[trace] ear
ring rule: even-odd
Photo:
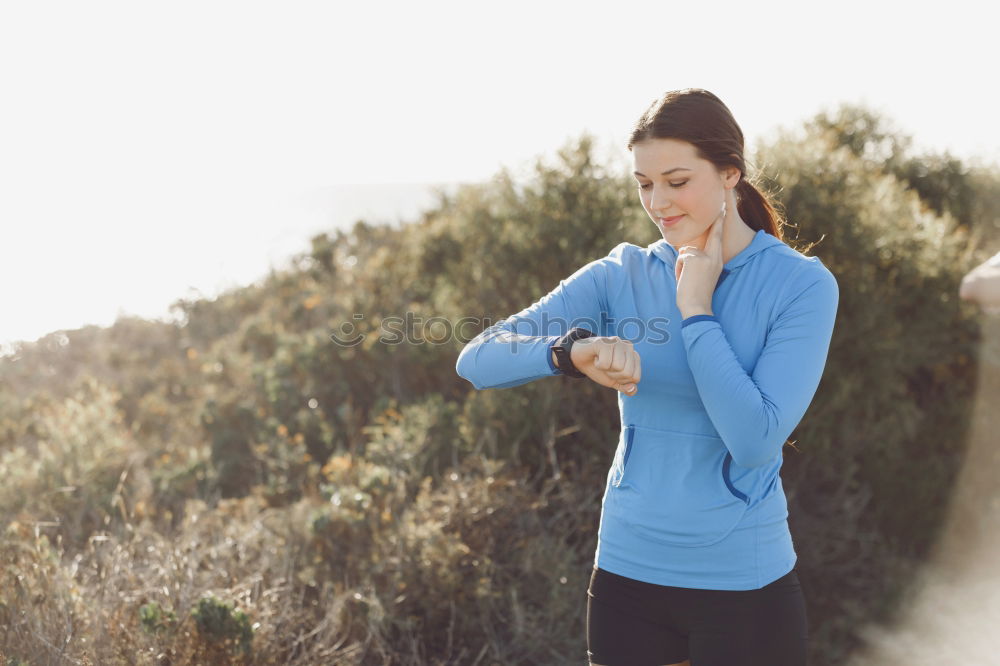
[[[739,181],[741,176],[740,170],[737,167],[729,166],[722,171],[722,177],[724,184],[731,188],[735,188]]]

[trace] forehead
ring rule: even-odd
[[[648,176],[657,175],[662,171],[677,166],[697,167],[697,162],[702,161],[697,156],[695,146],[688,142],[675,139],[649,139],[633,145],[632,158],[636,169]]]

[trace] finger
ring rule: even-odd
[[[682,273],[687,259],[697,256],[701,252],[694,248],[691,249],[679,255],[676,263],[675,264],[675,280],[679,282]]]
[[[724,222],[722,218],[718,218],[713,224],[705,248],[705,254],[711,257],[721,258],[722,254],[722,234],[724,226]]]
[[[639,357],[631,343],[627,347],[627,357],[625,366],[622,372],[623,375],[621,385],[624,387],[623,392],[629,395],[635,395],[639,378],[638,366],[639,364]]]
[[[635,363],[634,353],[632,351],[628,351],[625,356],[625,361],[621,373],[621,381],[630,382],[633,380],[633,376]]]
[[[621,377],[623,368],[624,368],[627,356],[628,348],[626,344],[616,344],[614,347],[614,354],[611,368],[611,372],[617,377]]]
[[[606,336],[594,342],[598,349],[595,352],[595,366],[602,370],[606,371],[610,366],[613,359],[613,348],[620,339],[618,336]]]
[[[631,381],[631,377],[626,370],[627,363],[631,355],[632,347],[631,342],[626,340],[616,345],[615,356],[609,373],[615,380],[623,382]]]
[[[613,345],[609,344],[601,344],[597,352],[597,357],[594,364],[598,369],[605,371],[610,367],[613,353]]]
[[[633,370],[633,381],[637,383],[641,380],[641,358],[637,350],[633,350],[634,365]]]
[[[677,259],[675,263],[675,279],[679,280],[680,276],[682,272],[687,258],[695,255],[697,249],[691,246],[684,246],[679,250]]]
[[[722,239],[725,223],[725,201],[722,210],[713,224],[706,247],[706,252],[711,256],[722,256]]]

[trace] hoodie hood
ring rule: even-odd
[[[750,243],[728,261],[724,263],[719,282],[723,280],[730,272],[737,269],[749,261],[758,254],[777,245],[784,245],[781,240],[761,229],[757,231]],[[678,254],[678,250],[661,238],[647,247],[668,266],[673,274]]]

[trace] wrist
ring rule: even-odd
[[[575,365],[572,358],[572,351],[575,341],[581,339],[592,336],[595,334],[586,328],[574,327],[565,334],[556,340],[550,347],[550,351],[554,359],[558,359],[562,363],[556,365],[562,374],[574,378],[582,378],[586,376]]]

